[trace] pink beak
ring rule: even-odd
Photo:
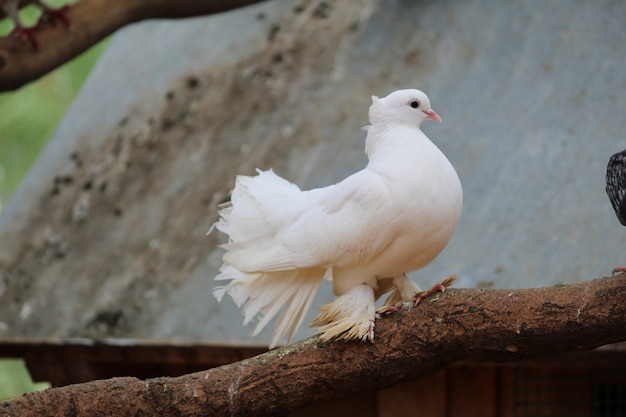
[[[440,123],[442,122],[441,118],[434,110],[430,109],[422,111],[427,115],[427,119],[431,119],[435,121]]]

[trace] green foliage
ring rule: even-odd
[[[23,361],[18,359],[4,359],[0,361],[0,401],[15,397],[27,392],[42,390],[50,386],[46,383],[33,383]]]

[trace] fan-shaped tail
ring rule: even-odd
[[[286,204],[288,200],[301,193],[300,189],[294,184],[275,174],[271,169],[267,171],[258,171],[258,176],[238,176],[231,197],[231,201],[220,206],[219,210],[220,220],[214,225],[217,229],[229,235],[229,241],[238,245],[243,245],[249,242],[273,238],[276,233],[284,224],[284,220],[290,216],[289,210],[293,209],[293,204]]]
[[[251,335],[256,336],[268,323],[275,316],[282,310],[275,327],[270,348],[274,347],[287,333],[290,342],[309,308],[318,290],[324,275],[324,270],[314,268],[292,271],[247,273],[239,271],[235,266],[225,265],[220,269],[221,273],[214,279],[219,280],[232,280],[227,285],[214,288],[214,295],[219,301],[226,294],[230,295],[236,304],[243,309],[245,326],[259,314],[260,319]]]
[[[297,186],[269,171],[259,171],[255,177],[239,176],[229,202],[221,206],[219,211],[220,219],[214,226],[229,236],[229,242],[222,246],[227,251],[223,259],[224,263],[216,280],[231,280],[227,284],[214,289],[214,294],[219,301],[228,293],[244,312],[244,326],[259,315],[259,321],[251,335],[256,335],[282,310],[276,324],[271,345],[273,348],[286,334],[290,342],[299,327],[317,292],[325,272],[322,268],[307,268],[299,269],[293,264],[289,251],[276,238],[276,234],[303,208],[295,203],[302,200],[302,193]]]

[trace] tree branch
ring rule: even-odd
[[[346,397],[359,391],[385,388],[434,373],[447,365],[460,360],[503,362],[514,362],[552,353],[577,350],[588,350],[602,345],[626,340],[626,273],[577,284],[535,289],[504,290],[452,289],[424,300],[417,308],[377,320],[376,343],[340,342],[322,343],[315,337],[236,363],[176,378],[159,378],[143,381],[133,378],[115,378],[37,392],[0,404],[0,414],[27,416],[50,415],[123,415],[152,414],[201,416],[208,415],[281,415],[316,402]]]
[[[181,0],[177,1],[159,0],[130,0],[115,2],[104,0],[83,0],[71,6],[68,12],[73,26],[69,31],[63,25],[48,23],[36,32],[42,46],[38,51],[21,39],[15,36],[0,38],[0,91],[14,90],[42,76],[68,61],[125,25],[142,20],[157,18],[182,18],[220,13],[263,1],[261,0]]]

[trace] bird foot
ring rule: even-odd
[[[615,275],[619,273],[625,273],[626,271],[626,267],[617,267],[612,270],[612,275]]]
[[[438,292],[444,293],[447,287],[451,286],[457,279],[457,275],[453,275],[449,277],[436,284],[427,291],[421,291],[415,294],[413,298],[413,306],[417,306],[424,298],[434,294]]]
[[[399,306],[385,305],[376,310],[377,317],[378,316],[387,316],[399,311]]]
[[[376,310],[376,317],[378,318],[388,316],[397,312],[401,310],[409,310],[413,305],[413,301],[407,302],[399,302],[393,305],[384,305]]]

